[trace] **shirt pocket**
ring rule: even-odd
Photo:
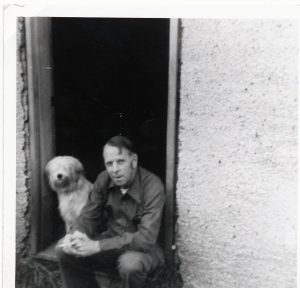
[[[140,204],[138,204],[136,208],[136,212],[134,216],[133,214],[132,220],[131,218],[132,223],[137,230],[138,230],[139,226],[140,226],[143,213],[143,206]]]

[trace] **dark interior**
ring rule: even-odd
[[[165,179],[167,98],[168,90],[169,19],[83,18],[53,18],[53,39],[54,97],[53,101],[55,118],[56,155],[71,155],[79,158],[85,168],[87,177],[92,183],[104,167],[102,157],[102,147],[109,138],[119,134],[127,136],[133,140],[136,145],[141,165]],[[59,227],[60,221],[58,216],[56,220]]]

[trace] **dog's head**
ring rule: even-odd
[[[63,191],[66,192],[69,190],[72,190],[72,188],[77,182],[83,174],[84,172],[83,166],[79,160],[71,156],[58,156],[49,161],[45,168],[46,174],[49,180],[49,183],[52,189],[59,193]]]

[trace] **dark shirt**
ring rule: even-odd
[[[101,251],[105,251],[117,249],[129,249],[143,251],[151,250],[156,244],[160,228],[165,198],[164,187],[160,179],[152,173],[141,167],[138,167],[134,180],[124,196],[121,192],[120,188],[114,184],[106,171],[101,172],[94,183],[94,188],[79,220],[80,227],[91,237],[100,239],[100,243]],[[97,237],[95,231],[99,230],[103,224],[103,219],[107,219],[107,230]]]

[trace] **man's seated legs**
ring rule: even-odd
[[[72,287],[77,288],[99,288],[93,274],[93,272],[90,261],[89,262],[89,257],[79,257],[67,254],[62,249],[56,247],[56,253],[58,260],[60,268],[63,286],[64,288],[68,288]]]
[[[110,270],[117,272],[118,270],[124,288],[142,288],[146,281],[148,275],[154,271],[159,266],[163,265],[163,261],[159,254],[155,253],[150,254],[134,251],[127,251],[121,254],[115,251],[101,253],[86,257],[79,257],[70,255],[64,252],[61,248],[57,248],[56,251],[61,271],[64,288],[99,288],[94,273],[96,271],[106,272]]]
[[[113,252],[109,253],[105,253],[97,254],[91,256],[87,256],[83,257],[71,255],[64,252],[63,249],[57,246],[56,248],[56,252],[58,259],[64,288],[99,288],[99,287],[95,278],[94,271],[100,271],[104,272],[113,271],[117,271],[117,261],[120,255],[120,253]]]

